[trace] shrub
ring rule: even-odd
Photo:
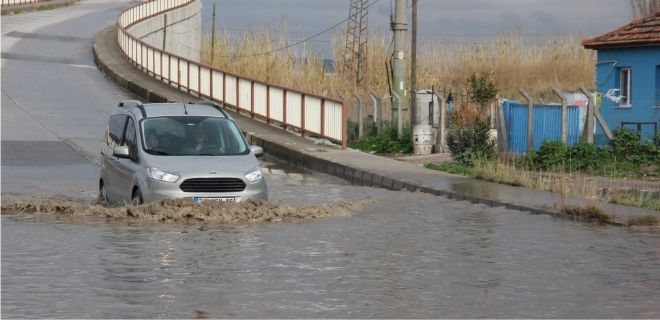
[[[476,160],[488,160],[492,159],[495,153],[495,142],[490,140],[489,129],[490,131],[490,125],[487,120],[476,119],[471,123],[466,123],[461,126],[450,129],[447,134],[447,143],[452,159],[460,164],[464,165],[473,166]]]
[[[365,136],[365,138],[358,140],[349,140],[349,146],[352,148],[367,152],[374,152],[378,154],[407,154],[411,153],[413,149],[412,140],[412,135],[410,129],[403,129],[401,140],[397,136],[397,128],[387,125],[382,130],[380,134],[376,134],[372,136]]]
[[[597,149],[594,145],[581,141],[579,143],[569,146],[567,150],[567,162],[568,168],[566,168],[567,171],[582,170],[598,166],[598,161],[609,157],[607,150],[600,148]]]
[[[563,168],[566,157],[568,153],[568,149],[562,142],[556,141],[545,141],[537,152],[532,155],[533,161],[540,169],[547,170],[552,169]]]

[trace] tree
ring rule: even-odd
[[[631,14],[633,19],[637,19],[645,17],[653,14],[660,10],[660,0],[630,0]]]

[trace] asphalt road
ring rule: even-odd
[[[98,157],[102,135],[110,112],[119,100],[135,98],[132,94],[118,87],[97,70],[94,64],[92,49],[93,36],[102,29],[114,23],[121,10],[138,2],[125,0],[109,1],[86,0],[74,6],[47,11],[2,17],[2,109],[1,113],[2,167],[2,198],[61,195],[87,198],[96,196],[98,168],[94,163]]]

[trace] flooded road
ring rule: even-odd
[[[198,223],[158,223],[129,220],[69,217],[62,215],[2,215],[2,315],[7,318],[73,317],[78,318],[189,318],[201,315],[215,318],[362,317],[545,317],[549,318],[590,317],[660,318],[660,231],[591,225],[557,218],[477,205],[418,193],[398,192],[347,185],[340,180],[319,174],[305,174],[270,161],[266,170],[272,199],[291,205],[331,204],[374,198],[348,214],[286,223],[236,223],[217,225]]]

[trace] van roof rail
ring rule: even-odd
[[[124,100],[120,102],[119,102],[118,106],[121,107],[137,107],[140,111],[142,116],[145,117],[146,117],[146,113],[142,102],[139,100]]]
[[[222,113],[225,117],[229,119],[230,118],[222,107],[217,103],[212,101],[206,100],[196,100],[192,101],[189,101],[188,104],[198,104],[211,106],[215,108]]]

